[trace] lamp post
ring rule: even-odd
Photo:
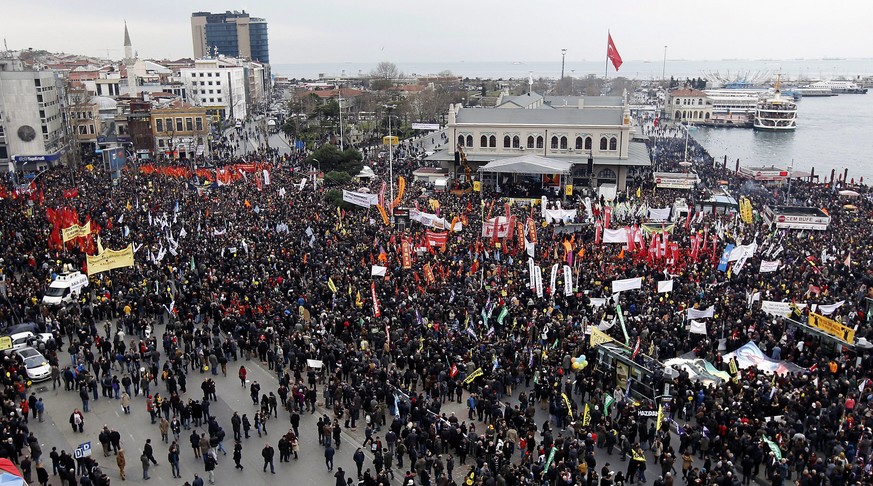
[[[313,182],[313,191],[317,190],[316,180],[317,182],[316,176],[317,172],[316,174],[313,167],[313,174],[312,178]],[[320,165],[320,161],[316,158],[313,157],[312,160],[318,164],[318,171],[320,174],[321,170]]]
[[[565,56],[566,56],[567,49],[563,48],[562,50],[561,48],[562,58],[561,81],[562,80],[564,79]]]
[[[389,175],[390,197],[391,204],[393,204],[394,199],[393,178],[393,148],[392,129],[391,111],[396,107],[393,105],[383,105],[388,110],[389,128],[388,140],[389,150]],[[390,220],[393,224],[394,219],[393,208],[391,208],[390,216]]]
[[[665,45],[664,48],[664,53],[662,69],[662,80],[663,82],[666,78],[665,77],[666,67],[667,45]]]
[[[343,131],[342,112],[342,100],[343,102],[342,93],[342,88],[341,83],[338,88],[338,96],[339,114],[340,136],[340,151],[344,151]]]

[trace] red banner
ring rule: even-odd
[[[375,287],[375,282],[371,282],[371,294],[373,302],[373,307],[374,317],[381,317],[381,313],[378,300],[377,299]]]
[[[430,263],[425,264],[423,271],[425,277],[425,281],[429,283],[434,283],[435,279]]]
[[[78,187],[73,189],[63,191],[63,197],[68,199],[78,197],[79,193]]]
[[[411,269],[412,265],[411,250],[411,245],[408,240],[404,239],[401,244],[402,266],[403,269]]]
[[[429,245],[434,246],[442,246],[446,245],[447,241],[447,232],[439,232],[427,230],[426,233],[426,237]]]

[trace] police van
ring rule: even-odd
[[[88,276],[79,272],[70,272],[68,273],[60,274],[49,286],[46,290],[42,300],[43,303],[50,306],[55,306],[70,303],[79,297],[83,289],[89,285],[89,281]]]

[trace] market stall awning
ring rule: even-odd
[[[569,174],[573,164],[570,162],[542,157],[534,155],[524,155],[521,156],[492,161],[478,169],[482,172],[507,173],[519,174]]]

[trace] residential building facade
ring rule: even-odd
[[[155,143],[155,153],[162,153],[174,159],[185,158],[190,158],[197,154],[202,153],[208,141],[209,127],[209,118],[206,107],[198,107],[183,103],[177,103],[173,107],[152,109],[150,114],[151,128]]]
[[[5,53],[0,58],[0,164],[3,170],[30,170],[47,165],[58,163],[68,150],[68,141],[64,111],[65,102],[63,85],[53,70],[27,70],[21,60],[11,54]]]
[[[247,68],[230,62],[223,58],[215,59],[197,59],[193,68],[182,68],[180,74],[183,83],[186,87],[187,101],[193,105],[206,108],[213,115],[218,116],[222,119],[244,120],[249,114],[250,92],[251,87],[249,73]]]

